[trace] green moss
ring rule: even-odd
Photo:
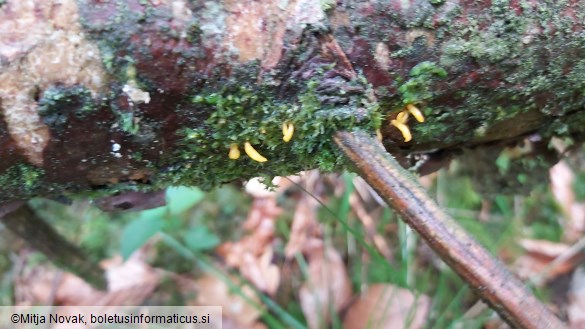
[[[25,198],[34,196],[37,189],[40,185],[40,180],[44,174],[43,170],[28,164],[17,164],[7,169],[0,177],[0,185],[5,192],[4,195],[8,195],[12,194],[21,196]]]
[[[318,168],[328,171],[341,168],[344,160],[331,141],[332,135],[339,130],[365,129],[373,133],[380,125],[380,118],[377,103],[369,103],[364,95],[347,96],[347,103],[343,105],[324,105],[316,89],[320,85],[317,78],[307,83],[297,99],[287,101],[276,99],[272,90],[259,90],[233,83],[215,92],[201,93],[193,97],[193,104],[202,111],[211,114],[202,126],[182,129],[179,133],[182,138],[182,147],[176,152],[183,163],[174,166],[156,179],[159,185],[197,185],[203,188],[208,188],[237,179],[258,176],[269,177],[296,173],[306,168]],[[269,159],[264,163],[259,163],[249,158],[244,151],[244,142],[250,142],[258,152]],[[285,121],[294,124],[295,132],[291,142],[285,143],[282,139],[282,125]],[[228,158],[230,144],[238,144],[242,155],[238,160],[232,160]],[[364,78],[349,83],[360,85],[367,89]]]
[[[128,112],[114,111],[114,112],[118,119],[118,126],[120,130],[129,134],[130,135],[135,135],[140,131],[140,126],[133,112]]]
[[[431,148],[440,144],[473,143],[510,138],[534,131],[547,138],[553,135],[566,137],[581,133],[575,129],[575,118],[568,119],[567,114],[577,111],[582,107],[585,88],[585,60],[581,59],[585,49],[585,38],[577,36],[570,29],[573,20],[568,20],[557,14],[566,8],[566,2],[544,2],[535,7],[522,3],[523,14],[519,15],[509,7],[509,1],[492,1],[489,15],[467,16],[465,23],[456,22],[439,27],[435,33],[443,50],[437,63],[449,73],[449,77],[467,76],[471,81],[477,79],[481,83],[467,85],[453,84],[452,89],[460,90],[450,106],[433,104],[431,97],[427,104],[434,109],[431,114],[423,107],[428,120],[425,124],[412,126],[414,140]],[[432,89],[417,93],[418,83],[401,87],[415,90],[414,94],[424,97],[432,96]],[[535,37],[536,28],[543,28],[545,32]],[[556,32],[548,32],[553,25]],[[442,36],[449,37],[441,41]]]
[[[430,88],[435,78],[443,78],[447,76],[447,72],[443,68],[432,62],[422,62],[412,68],[409,74],[410,78],[397,89],[401,95],[403,104],[414,104],[429,100],[434,96]]]
[[[61,127],[66,124],[71,114],[79,118],[83,118],[97,109],[90,91],[86,88],[81,86],[74,86],[72,87],[53,87],[46,89],[38,103],[39,107],[38,112],[48,126],[55,128]]]
[[[322,10],[325,12],[334,8],[336,4],[336,1],[334,0],[320,0],[320,5]]]
[[[340,30],[354,30],[372,43],[370,48],[375,50],[375,43],[395,38],[387,33],[397,27],[425,27],[432,30],[433,44],[419,38],[409,46],[393,52],[392,56],[408,64],[428,60],[415,66],[406,77],[396,77],[392,90],[382,97],[387,112],[409,103],[419,104],[428,119],[425,123],[411,125],[415,144],[424,144],[429,149],[454,145],[473,145],[479,142],[510,138],[532,131],[541,132],[542,114],[555,116],[554,123],[544,136],[582,133],[568,128],[565,115],[583,107],[582,96],[585,89],[585,60],[578,60],[585,50],[585,39],[569,32],[571,20],[558,17],[566,2],[544,1],[535,7],[521,1],[523,15],[519,15],[510,8],[509,1],[499,0],[486,5],[486,10],[476,14],[466,11],[464,20],[459,19],[467,5],[439,6],[444,0],[421,4],[414,18],[404,21],[399,14],[388,10],[384,2],[374,2],[375,15],[387,14],[387,20],[357,12],[350,20],[357,28]],[[182,141],[176,153],[157,164],[153,172],[164,171],[153,179],[156,188],[171,184],[201,185],[206,188],[238,178],[293,173],[303,169],[317,167],[327,170],[338,169],[342,162],[330,139],[332,133],[339,129],[365,129],[372,131],[380,125],[377,104],[367,104],[365,94],[349,97],[340,88],[337,97],[345,97],[350,100],[342,105],[324,105],[317,78],[304,85],[296,85],[283,97],[274,89],[254,85],[242,86],[236,81],[227,81],[222,89],[215,77],[224,74],[215,72],[193,74],[192,89],[197,91],[189,105],[182,104],[174,110],[184,123],[190,120],[192,124],[177,131]],[[117,16],[84,25],[98,41],[105,65],[113,80],[123,82],[136,78],[131,69],[134,60],[125,54],[150,54],[150,48],[129,42],[131,35],[142,35],[135,22],[169,16],[169,12],[154,7],[138,14],[121,5]],[[193,46],[179,61],[207,56],[199,45],[203,35],[208,42],[219,42],[226,13],[221,3],[207,1],[187,31],[187,39]],[[122,131],[140,135],[141,126],[133,125],[139,113],[117,113]],[[250,141],[269,161],[263,164],[252,161],[243,152],[244,141]],[[297,131],[289,144],[282,141],[281,124],[286,121],[293,122]],[[242,157],[235,161],[227,158],[230,143],[239,144]],[[434,90],[450,90],[460,90],[453,99],[438,98]],[[554,27],[557,34],[539,33],[537,37],[551,40],[531,40],[533,29],[541,28],[547,31]],[[146,90],[156,90],[158,84],[138,75]],[[300,63],[309,60],[302,44],[295,55]],[[345,49],[350,37],[340,33],[336,37]],[[256,81],[259,73],[256,69],[246,77],[239,81]],[[165,37],[174,38],[173,32],[166,27],[160,31]],[[367,86],[365,82],[356,80],[351,83]],[[322,0],[321,5],[334,4],[328,0]],[[534,95],[542,96],[545,100],[534,100]],[[565,54],[565,47],[572,49],[572,53]],[[93,4],[81,10],[93,10]],[[523,115],[535,113],[528,120]],[[440,20],[433,25],[432,17]],[[263,76],[265,83],[272,77]],[[356,116],[356,109],[364,112]],[[430,15],[440,10],[441,15]],[[320,27],[309,27],[318,32]],[[546,42],[546,47],[537,46]]]
[[[97,10],[103,10],[112,11],[108,2],[96,6],[95,4],[82,1],[80,4],[80,22],[88,32],[88,36],[93,37],[100,50],[103,65],[107,72],[115,77],[119,81],[125,81],[127,78],[127,68],[133,65],[133,59],[127,55],[135,52],[135,46],[129,43],[131,36],[139,33],[140,22],[148,19],[154,14],[150,8],[150,4],[146,4],[144,12],[131,9],[126,1],[115,1],[116,10],[114,15],[110,15],[104,20],[88,21],[85,17],[92,17],[91,13]],[[157,11],[156,14],[165,15],[164,11]],[[99,8],[101,5],[108,9]]]

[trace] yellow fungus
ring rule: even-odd
[[[410,131],[407,125],[403,123],[396,120],[392,120],[391,123],[394,126],[398,129],[399,129],[402,134],[404,138],[405,142],[409,142],[412,138],[411,132]]]
[[[233,143],[230,146],[230,150],[228,155],[230,159],[235,160],[239,158],[240,156],[240,152],[237,144]]]
[[[424,117],[422,113],[417,107],[412,104],[408,104],[407,103],[406,108],[415,118],[418,122],[424,122]]]
[[[401,112],[397,114],[396,120],[401,123],[406,123],[408,119],[409,116],[408,112],[404,111]]]
[[[285,142],[289,142],[292,138],[294,131],[294,126],[292,123],[288,123],[286,122],[282,124],[283,141]]]
[[[376,129],[375,133],[376,131],[376,134],[377,140],[381,142],[383,141],[383,137],[381,133],[380,129]]]
[[[265,162],[268,160],[267,159],[257,152],[249,142],[245,142],[244,147],[244,149],[247,155],[252,159],[258,162]]]

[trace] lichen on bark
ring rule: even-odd
[[[335,130],[361,128],[373,132],[380,125],[385,147],[407,166],[421,154],[440,163],[467,148],[514,145],[532,134],[546,143],[553,135],[583,141],[585,70],[584,3],[565,1],[541,1],[537,3],[516,1],[464,2],[379,0],[330,2],[303,0],[285,2],[150,0],[8,1],[0,9],[4,39],[0,39],[0,75],[12,77],[0,83],[0,107],[4,116],[0,123],[0,175],[10,175],[14,168],[36,167],[39,174],[37,188],[22,188],[0,196],[0,200],[32,196],[158,189],[170,184],[211,186],[252,175],[282,175],[308,168],[339,169],[342,162],[329,137]],[[424,123],[409,123],[414,139],[407,143],[390,121],[410,102],[418,106],[428,118]],[[56,57],[63,67],[60,71],[47,58],[35,57],[35,49],[54,49],[45,40],[60,40],[73,58]],[[247,140],[270,161],[257,164],[244,155],[236,161],[228,158],[231,144],[242,146]],[[295,124],[293,141],[284,144],[280,128],[283,122]],[[27,124],[19,131],[13,117],[33,111]],[[20,65],[33,57],[49,64],[43,67]],[[31,27],[24,35],[15,24],[24,17]],[[32,143],[31,135],[44,132],[42,143]]]

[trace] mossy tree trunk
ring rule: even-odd
[[[314,0],[274,1],[99,0],[27,1],[0,1],[0,184],[0,200],[25,199],[34,196],[76,195],[89,191],[107,194],[122,190],[154,190],[173,184],[199,185],[206,188],[237,179],[260,175],[285,175],[307,168],[340,169],[344,161],[330,139],[334,131],[360,129],[374,133],[379,128],[387,148],[407,165],[412,154],[430,159],[420,170],[427,171],[464,148],[512,144],[532,134],[544,146],[553,135],[582,140],[584,127],[585,51],[584,23],[585,3],[576,1],[325,1]],[[391,121],[406,104],[414,104],[425,113],[426,122],[408,121],[414,139],[407,143]],[[242,148],[247,141],[269,161],[258,163],[245,155],[234,161],[227,156],[230,146]],[[289,143],[282,141],[282,123],[293,123],[296,132]],[[536,147],[548,160],[553,157]]]
[[[0,203],[40,196],[50,197],[107,195],[122,191],[152,191],[172,185],[195,185],[206,188],[245,177],[291,174],[307,168],[342,169],[348,158],[356,165],[360,160],[348,155],[361,153],[349,134],[344,156],[332,141],[337,131],[357,131],[358,141],[373,141],[362,133],[381,136],[385,147],[406,166],[415,164],[421,172],[431,171],[464,149],[485,149],[488,156],[497,155],[502,147],[529,139],[532,147],[526,154],[545,167],[558,157],[546,147],[554,135],[581,142],[585,131],[585,68],[585,3],[577,1],[427,1],[377,0],[355,1],[306,0],[273,1],[127,0],[0,0]],[[446,260],[487,300],[511,323],[530,328],[533,320],[521,316],[522,300],[506,305],[482,292],[486,278],[474,278],[471,266],[454,262],[449,241],[455,240],[456,230],[446,230],[444,249],[424,234],[428,223],[442,220],[412,214],[407,205],[396,205],[399,211]],[[420,108],[426,118],[424,123],[404,119],[407,104]],[[496,263],[494,275],[505,281],[508,273]],[[563,327],[553,319],[535,327]],[[367,174],[368,167],[355,166]],[[242,148],[248,155],[236,156]]]

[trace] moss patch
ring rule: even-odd
[[[403,104],[416,104],[424,101],[428,101],[433,97],[433,93],[430,88],[435,78],[444,78],[447,76],[447,72],[443,68],[432,62],[425,61],[413,67],[409,73],[410,78],[397,89],[401,95]]]
[[[23,164],[17,164],[7,169],[0,177],[0,185],[4,191],[3,195],[8,196],[12,194],[17,195],[22,198],[29,198],[34,196],[40,186],[40,180],[44,175],[44,171],[31,165]]]
[[[337,169],[343,164],[343,158],[331,141],[331,136],[338,130],[364,129],[373,133],[380,126],[380,117],[377,104],[369,102],[364,94],[352,96],[348,96],[345,104],[324,105],[317,90],[320,80],[314,79],[309,81],[296,100],[286,101],[277,99],[271,89],[259,90],[235,83],[227,85],[217,92],[201,93],[193,97],[192,103],[204,112],[212,113],[202,126],[186,128],[178,132],[182,136],[181,148],[177,151],[182,163],[174,166],[157,178],[160,185],[196,185],[207,189],[225,182],[262,175],[269,177],[296,173],[306,168],[319,168],[326,171]],[[261,163],[254,161],[243,152],[245,142],[250,142],[259,153],[268,158],[267,162]],[[291,141],[287,143],[283,142],[282,124],[286,122],[294,124],[295,132]],[[230,144],[238,144],[242,154],[239,159],[233,160],[228,158]],[[368,89],[364,79],[348,82]]]
[[[72,87],[51,87],[44,92],[38,103],[39,107],[38,112],[48,126],[52,128],[59,128],[67,123],[71,110],[77,118],[83,118],[97,109],[95,105],[90,91],[86,88],[78,86]]]

